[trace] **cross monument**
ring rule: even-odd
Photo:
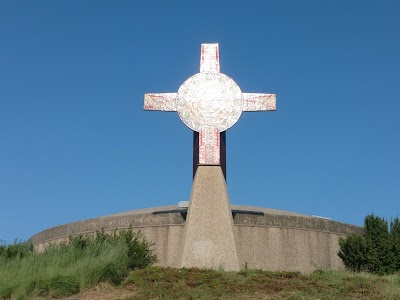
[[[177,93],[147,93],[144,97],[144,110],[176,111],[185,125],[199,134],[198,155],[199,165],[195,174],[182,243],[182,252],[176,266],[181,267],[222,268],[228,270],[240,270],[243,266],[240,260],[240,253],[238,253],[232,215],[224,176],[221,170],[220,135],[236,123],[243,112],[254,111],[276,111],[276,94],[252,93],[243,93],[234,80],[220,72],[219,53],[218,44],[201,44],[200,72],[187,79],[180,87]]]
[[[219,49],[218,44],[202,44],[201,49],[200,72],[187,79],[180,87],[177,93],[146,93],[144,99],[144,110],[172,111],[177,111],[179,116],[183,123],[194,131],[199,132],[199,165],[216,165],[220,164],[220,133],[232,127],[239,119],[243,111],[272,111],[276,110],[276,99],[275,94],[247,93],[242,93],[238,85],[228,76],[220,72],[219,55]]]

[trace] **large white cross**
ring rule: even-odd
[[[231,78],[220,72],[219,55],[219,49],[218,44],[201,44],[200,72],[187,79],[180,87],[177,93],[147,93],[144,97],[144,110],[172,111],[177,111],[180,118],[188,127],[195,131],[199,132],[199,164],[210,165],[220,164],[220,133],[232,127],[239,119],[243,111],[276,111],[276,94],[249,93],[242,93],[239,87]]]

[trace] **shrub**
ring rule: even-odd
[[[5,243],[1,243],[0,246],[0,257],[7,259],[20,258],[24,257],[33,253],[33,249],[32,245],[27,242],[24,242],[19,240],[15,240],[13,244],[6,245]]]
[[[391,274],[400,271],[400,222],[398,218],[391,221],[390,226],[386,220],[369,214],[364,221],[364,233],[361,235],[350,235],[345,238],[341,238],[339,241],[340,250],[338,254],[347,268],[354,272],[366,271],[380,275],[387,274]]]
[[[347,268],[354,272],[365,271],[366,263],[366,246],[365,239],[359,235],[353,234],[344,239],[339,239],[340,250],[338,254]]]
[[[94,238],[90,236],[86,235],[71,236],[69,239],[69,244],[73,247],[78,250],[86,249],[89,245],[94,244],[100,245],[103,244],[110,244],[123,243],[127,246],[128,265],[128,269],[132,270],[137,269],[145,268],[153,264],[157,261],[157,257],[153,253],[151,248],[153,244],[146,240],[141,232],[133,232],[132,228],[125,229],[118,232],[114,230],[113,234],[105,234],[104,231],[97,231]]]
[[[129,263],[128,268],[132,270],[137,269],[142,269],[147,267],[153,264],[157,261],[157,257],[153,254],[151,248],[152,244],[145,239],[140,232],[135,233],[131,230],[124,230],[119,234],[124,240],[128,248],[128,253]]]

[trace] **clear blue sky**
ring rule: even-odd
[[[372,213],[388,219],[399,216],[400,208],[400,1],[74,1],[0,1],[0,240],[11,242],[16,238],[25,239],[44,229],[66,223],[140,208],[173,204],[189,199],[192,179],[192,133],[180,120],[176,113],[143,112],[143,94],[147,92],[176,92],[185,79],[199,71],[200,43],[215,42],[220,43],[221,71],[235,80],[244,92],[277,93],[277,112],[247,113],[228,132],[228,188],[232,204],[254,205],[328,217],[337,221],[361,225],[365,216]]]

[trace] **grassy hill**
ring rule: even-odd
[[[255,270],[244,270],[238,273],[210,270],[188,269],[178,269],[152,267],[141,270],[131,271],[121,284],[117,286],[110,284],[101,284],[93,288],[87,289],[78,295],[68,297],[63,299],[101,300],[122,299],[131,300],[156,299],[285,299],[400,299],[400,275],[380,276],[363,273],[352,273],[345,271],[317,271],[308,275],[291,272],[271,272]]]
[[[53,245],[42,253],[36,253],[28,243],[19,242],[9,245],[0,244],[0,300],[12,299],[19,300],[31,299],[100,300],[123,299],[127,300],[156,299],[316,299],[400,299],[400,273],[383,276],[374,275],[369,273],[353,273],[346,271],[317,271],[307,275],[294,272],[272,272],[256,270],[244,270],[240,272],[229,272],[213,270],[163,268],[159,267],[148,267],[157,261],[150,248],[151,244],[130,229],[109,235],[99,232],[94,236],[71,236],[68,244]]]

